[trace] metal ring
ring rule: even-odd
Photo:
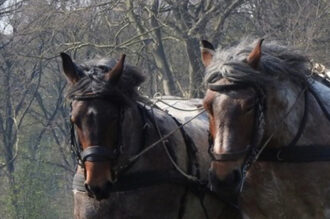
[[[278,161],[283,161],[284,159],[280,157],[282,150],[279,150],[277,153],[276,157]]]

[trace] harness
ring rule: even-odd
[[[232,189],[235,196],[229,201],[236,202],[239,194],[242,192],[247,172],[254,162],[258,161],[273,162],[292,162],[296,163],[303,162],[326,161],[330,161],[330,145],[310,145],[296,145],[305,129],[309,110],[308,112],[309,93],[313,96],[317,102],[325,116],[330,122],[330,114],[325,107],[320,98],[310,85],[307,85],[297,97],[297,100],[302,93],[304,96],[304,109],[303,116],[300,122],[297,132],[288,145],[277,148],[268,148],[266,147],[273,136],[273,134],[262,144],[263,128],[265,122],[266,106],[266,93],[262,88],[250,83],[236,83],[238,82],[228,85],[223,85],[209,84],[208,88],[213,91],[221,93],[228,91],[232,91],[251,88],[256,92],[256,100],[254,122],[251,141],[246,150],[238,151],[229,153],[217,154],[213,152],[213,140],[210,135],[209,141],[210,145],[209,152],[213,161],[234,161],[243,158],[244,160],[240,170],[241,180],[238,186]],[[211,174],[210,179],[215,185],[217,187],[222,186],[216,176]],[[286,116],[290,113],[295,104],[294,104],[287,113]]]
[[[183,124],[169,114],[176,124],[178,128],[166,135],[162,136],[154,114],[153,107],[149,107],[144,104],[137,102],[137,105],[143,124],[146,124],[143,129],[143,141],[139,147],[141,152],[128,158],[119,159],[122,152],[122,146],[121,123],[124,118],[124,112],[121,108],[117,121],[117,142],[115,149],[111,150],[107,147],[99,145],[89,146],[83,150],[75,132],[74,124],[71,121],[71,145],[72,153],[76,158],[80,167],[84,170],[84,173],[77,171],[73,179],[73,190],[77,190],[83,192],[87,192],[84,184],[86,171],[83,165],[85,161],[95,162],[104,161],[113,161],[118,160],[113,169],[114,172],[118,177],[117,181],[113,183],[109,191],[110,193],[121,192],[125,192],[161,184],[175,184],[184,186],[190,191],[198,196],[206,218],[208,218],[208,214],[203,202],[203,197],[207,189],[206,184],[200,180],[199,165],[196,154],[197,150],[195,144],[182,127],[202,113],[199,113],[194,117]],[[139,171],[132,173],[125,173],[129,168],[149,150],[160,144],[158,143],[162,143],[168,157],[175,169],[160,171]],[[184,140],[188,159],[188,169],[186,173],[179,168],[176,161],[174,152],[169,150],[168,143],[166,140],[169,136],[179,129]],[[151,129],[156,129],[159,140],[146,147],[146,140]],[[97,98],[108,98],[105,96],[94,94],[93,95],[77,96],[71,99],[76,100],[89,100]],[[178,215],[183,215],[184,208],[182,204]]]

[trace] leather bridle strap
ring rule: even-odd
[[[160,171],[141,171],[128,174],[124,174],[120,176],[116,182],[112,184],[111,188],[109,190],[110,193],[121,192],[125,192],[135,190],[140,188],[153,186],[163,184],[175,184],[187,186],[191,191],[200,192],[202,191],[205,192],[206,186],[205,188],[206,183],[191,181],[175,170],[168,170]],[[85,178],[83,173],[77,172],[74,177],[73,182],[73,189],[83,192],[86,192],[86,188],[82,186],[84,183]]]
[[[302,135],[303,132],[305,128],[307,122],[308,112],[308,93],[308,89],[305,88],[304,93],[304,111],[303,116],[300,122],[298,130],[295,136],[291,141],[286,147],[291,147],[296,145],[296,144],[299,140]]]
[[[119,154],[115,152],[117,151],[112,151],[108,149],[108,148],[104,146],[100,146],[96,145],[97,146],[90,146],[83,150],[80,155],[83,163],[86,161],[95,162],[107,161],[114,160],[118,155]]]
[[[265,161],[286,162],[309,162],[326,161],[330,161],[330,150],[329,145],[302,145],[296,146],[291,143],[288,147],[272,148],[265,148],[263,152],[259,155],[258,161]],[[322,102],[320,98],[314,90],[310,86],[305,92],[305,109],[303,118],[301,122],[300,127],[297,134],[295,138],[299,139],[304,128],[307,118],[307,109],[308,111],[307,104],[307,90],[313,95],[327,119],[330,122],[330,115]],[[299,140],[296,140],[295,143]]]
[[[239,159],[244,158],[248,152],[249,152],[250,148],[246,148],[248,149],[240,151],[228,153],[220,153],[222,154],[215,153],[211,148],[212,157],[213,161],[235,161]]]
[[[213,84],[209,84],[207,88],[213,91],[220,92],[226,92],[236,90],[246,89],[250,87],[254,87],[254,85],[247,83],[238,83],[234,84],[223,85]]]
[[[262,161],[285,162],[291,162],[295,163],[304,162],[311,162],[330,161],[330,150],[329,145],[308,145],[306,146],[302,145],[300,146],[283,147],[277,148],[265,148],[258,158],[258,161]]]
[[[324,114],[328,120],[329,122],[330,120],[330,114],[327,110],[323,103],[322,103],[321,99],[318,95],[313,89],[310,85],[309,90],[312,95],[313,95],[320,107]]]

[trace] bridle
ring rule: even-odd
[[[241,90],[251,88],[255,90],[256,96],[256,103],[254,106],[254,122],[251,140],[247,149],[235,152],[218,154],[213,152],[213,147],[210,147],[210,153],[213,160],[218,161],[226,161],[235,160],[239,159],[248,154],[252,154],[256,153],[256,150],[260,147],[260,143],[263,132],[263,128],[262,126],[264,122],[264,117],[266,109],[265,98],[266,100],[266,95],[263,89],[259,87],[252,84],[244,83],[235,83],[237,84],[224,85],[220,85],[210,84],[208,89],[221,93],[231,91]]]
[[[115,146],[112,150],[105,146],[99,145],[93,145],[86,147],[88,148],[83,149],[79,140],[76,133],[74,124],[71,120],[71,149],[76,158],[79,165],[84,168],[85,161],[93,162],[97,162],[112,161],[116,160],[119,156],[121,152],[122,144],[122,138],[121,129],[122,131],[121,123],[123,119],[123,115],[121,106],[118,111],[119,111],[118,115],[114,117],[117,121],[117,127],[116,125],[117,132],[117,136]],[[74,100],[83,101],[87,101],[95,99],[103,99],[107,100],[112,97],[106,95],[100,94],[85,94],[87,95],[75,96],[70,99]],[[71,112],[72,110],[72,102],[71,104]]]
[[[259,154],[262,149],[262,145],[261,142],[263,134],[264,128],[264,116],[266,112],[266,103],[265,105],[266,95],[264,89],[259,86],[249,83],[234,83],[230,84],[223,85],[215,84],[209,84],[208,87],[211,90],[220,93],[228,92],[232,91],[243,90],[251,88],[255,91],[255,99],[256,104],[254,106],[254,117],[253,128],[250,142],[246,149],[227,153],[223,153],[219,154],[214,152],[213,147],[213,140],[211,136],[209,136],[209,143],[210,141],[209,149],[209,153],[213,161],[217,162],[228,161],[233,161],[241,159],[244,159],[243,163],[240,169],[241,180],[238,186],[234,190],[233,192],[237,193],[241,192],[244,183],[244,179],[246,175],[248,170],[256,159],[257,154]]]
[[[263,136],[266,111],[266,91],[260,87],[253,84],[236,82],[228,85],[210,84],[208,85],[208,89],[220,93],[251,88],[256,92],[256,98],[254,122],[250,144],[246,150],[221,154],[217,154],[213,152],[213,139],[210,137],[210,148],[209,150],[213,161],[219,162],[226,161],[235,161],[243,158],[244,159],[240,169],[241,179],[238,186],[234,190],[235,196],[238,196],[242,191],[247,172],[254,162],[259,161],[286,162],[302,162],[325,161],[330,161],[330,149],[321,145],[296,145],[304,130],[307,122],[308,110],[309,92],[315,98],[321,109],[330,122],[330,115],[318,95],[308,83],[298,95],[296,101],[297,101],[301,94],[304,93],[304,109],[303,116],[300,122],[297,132],[288,145],[277,148],[268,148],[266,147],[272,137],[272,135],[263,142]],[[289,110],[286,115],[288,115],[295,105],[294,103]],[[211,178],[215,179],[213,175]]]

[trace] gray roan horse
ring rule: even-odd
[[[141,218],[146,219],[159,218],[237,218],[237,211],[222,202],[215,196],[205,192],[201,180],[206,180],[210,159],[208,155],[208,141],[207,137],[208,123],[206,113],[193,120],[183,129],[179,129],[180,124],[179,120],[184,121],[192,118],[200,112],[181,114],[176,119],[167,113],[151,105],[138,94],[137,87],[144,81],[144,76],[136,68],[124,64],[125,55],[117,62],[111,59],[92,60],[80,65],[74,63],[68,54],[61,53],[64,72],[70,84],[67,96],[71,101],[71,118],[72,127],[71,131],[73,150],[79,161],[79,165],[74,178],[74,212],[75,218]],[[163,141],[158,141],[163,137],[168,137]]]
[[[307,58],[296,51],[273,42],[262,45],[263,40],[259,40],[255,46],[248,40],[244,40],[236,46],[228,49],[215,51],[213,45],[203,40],[202,56],[203,62],[206,67],[206,77],[207,91],[204,101],[204,106],[209,115],[211,135],[214,143],[210,149],[213,159],[210,170],[210,188],[233,202],[238,202],[245,218],[330,218],[330,87],[319,81],[317,76],[313,75],[311,69],[311,64]]]

